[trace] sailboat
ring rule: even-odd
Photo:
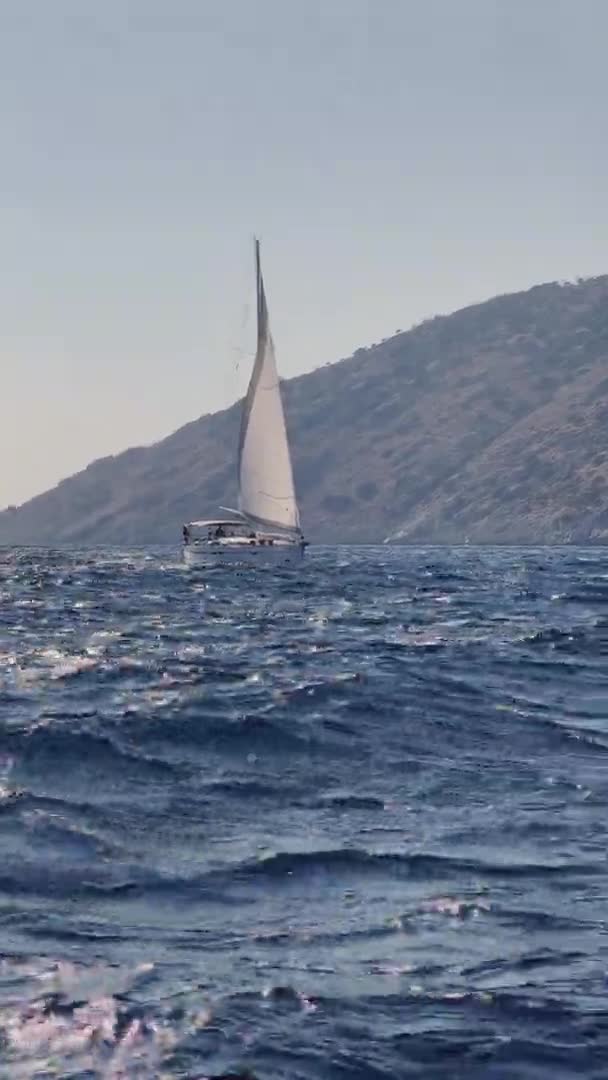
[[[302,532],[293,476],[291,458],[261,266],[259,240],[255,240],[255,266],[257,301],[257,347],[251,378],[243,404],[238,449],[238,510],[222,508],[228,516],[216,519],[188,522],[182,528],[184,559],[189,566],[215,567],[221,565],[291,564],[302,559],[306,545]]]

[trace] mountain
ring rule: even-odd
[[[608,275],[571,283],[550,283],[478,304],[446,316],[436,317],[345,359],[284,383],[285,403],[305,531],[312,541],[376,542],[388,537],[405,542],[492,542],[505,543],[608,542]],[[235,453],[240,412],[238,405],[195,420],[158,443],[102,459],[20,507],[0,513],[0,543],[178,543],[182,521],[217,514],[219,504],[235,504]]]

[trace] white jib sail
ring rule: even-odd
[[[268,313],[261,270],[259,244],[256,239],[255,250],[256,262],[257,312],[257,348],[254,366],[243,408],[239,446],[239,509],[252,522],[265,526],[296,532],[300,529],[299,512],[295,493],[291,460],[273,344],[269,326]]]

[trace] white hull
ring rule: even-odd
[[[184,560],[187,566],[193,568],[218,568],[224,566],[239,568],[251,568],[268,566],[272,567],[289,566],[301,563],[304,553],[303,545],[299,543],[290,543],[267,545],[223,544],[192,544],[184,547]]]

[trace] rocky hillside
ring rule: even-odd
[[[548,283],[522,293],[505,296],[430,321],[357,353],[351,358],[283,384],[298,487],[307,535],[315,541],[374,542],[388,537],[409,542],[519,542],[608,541],[608,276],[569,284]],[[220,503],[231,505],[235,498],[235,452],[239,413],[237,407],[193,421],[154,446],[133,449],[99,461],[23,506],[0,514],[0,543],[119,543],[178,542],[182,520],[216,514]]]

